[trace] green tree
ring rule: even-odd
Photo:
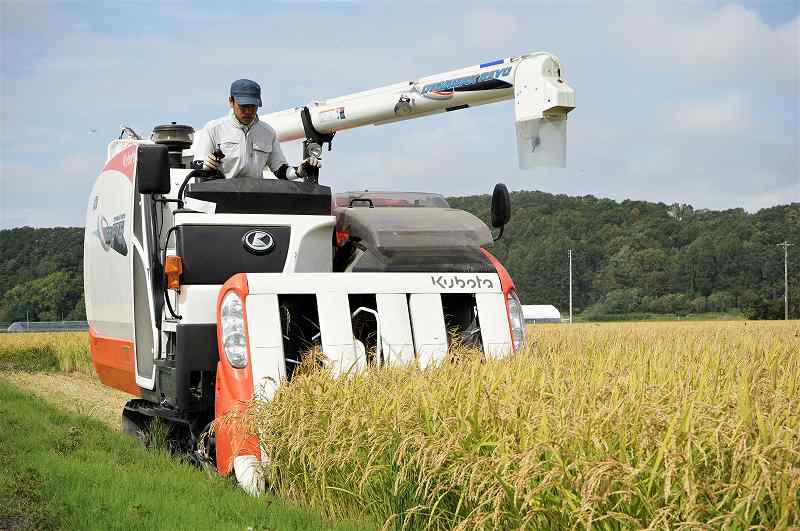
[[[711,311],[724,312],[736,308],[736,300],[734,296],[727,292],[715,292],[707,298],[707,305]]]
[[[54,272],[42,278],[32,280],[19,285],[8,291],[3,298],[3,307],[7,319],[12,321],[29,319],[38,321],[61,320],[72,314],[83,295],[82,283],[67,272]]]
[[[700,296],[690,300],[689,307],[692,313],[703,313],[707,311],[707,301],[705,297]]]
[[[631,313],[639,310],[641,299],[640,290],[637,288],[628,288],[615,290],[611,292],[606,296],[604,305],[608,313],[620,314]]]

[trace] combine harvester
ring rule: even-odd
[[[191,166],[192,127],[173,124],[155,127],[150,140],[123,137],[109,143],[107,161],[89,197],[84,248],[85,296],[93,363],[101,382],[137,397],[126,404],[122,417],[125,432],[142,434],[154,417],[171,423],[174,446],[205,463],[214,463],[221,475],[233,473],[247,491],[257,493],[264,487],[257,466],[262,454],[255,438],[220,428],[204,453],[197,444],[213,420],[255,397],[269,401],[311,348],[320,348],[334,376],[373,366],[416,363],[423,368],[446,361],[450,337],[481,349],[488,358],[501,358],[524,345],[524,316],[510,275],[485,248],[494,241],[489,227],[467,212],[450,209],[444,197],[429,193],[355,192],[332,195],[329,187],[318,184],[318,173],[301,182],[272,179],[231,179]],[[260,117],[275,129],[280,141],[303,139],[303,153],[318,155],[337,131],[372,124],[380,125],[514,98],[520,167],[565,164],[566,114],[575,107],[574,92],[563,80],[559,61],[548,53],[535,53],[496,61],[303,106]],[[510,216],[510,197],[504,185],[496,185],[492,200],[492,225],[501,233]]]

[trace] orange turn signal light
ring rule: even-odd
[[[180,256],[167,256],[164,267],[167,283],[167,289],[177,290],[180,289],[180,277],[183,271],[182,260]]]
[[[348,240],[350,236],[349,232],[345,231],[341,231],[337,230],[335,233],[336,241],[336,245],[337,247],[341,246]]]

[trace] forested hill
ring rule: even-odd
[[[0,231],[0,321],[24,320],[28,316],[32,320],[85,320],[83,298],[83,228],[39,228],[23,227]]]
[[[773,207],[750,214],[741,209],[721,211],[693,210],[691,206],[554,195],[541,192],[513,192],[512,197],[512,219],[502,238],[489,249],[506,265],[515,280],[524,304],[554,304],[563,312],[568,311],[568,248],[573,250],[574,306],[589,316],[641,312],[686,314],[713,311],[741,310],[751,318],[781,318],[783,314],[783,249],[775,245],[785,240],[800,244],[800,203]],[[25,319],[27,312],[32,320],[80,319],[84,317],[82,294],[82,228],[33,229],[26,227],[0,231],[0,321]],[[800,314],[800,245],[789,249],[790,297],[794,316]],[[487,222],[489,218],[489,196],[449,198],[452,206],[470,211]]]
[[[595,315],[640,312],[688,314],[709,311],[742,310],[749,318],[783,318],[783,249],[775,245],[785,240],[800,245],[800,203],[772,207],[750,214],[742,209],[719,211],[695,210],[690,206],[625,200],[621,202],[589,196],[577,197],[524,191],[512,193],[512,219],[503,236],[489,249],[509,268],[525,304],[554,304],[563,312],[568,309],[568,248],[573,250],[573,279],[574,307]],[[789,250],[790,298],[793,316],[800,314],[800,249],[799,245]],[[453,207],[467,210],[489,222],[489,196],[472,196],[448,199]]]

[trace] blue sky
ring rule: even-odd
[[[82,226],[88,193],[104,161],[107,142],[116,137],[123,122],[145,135],[157,124],[175,121],[197,127],[225,113],[230,81],[247,76],[263,86],[264,113],[529,51],[548,51],[560,57],[566,77],[577,93],[577,108],[569,115],[568,168],[521,171],[516,166],[513,105],[509,102],[396,124],[345,131],[337,136],[332,153],[325,153],[322,181],[338,191],[369,188],[441,192],[450,195],[488,193],[495,182],[505,181],[512,190],[540,190],[552,193],[690,203],[699,208],[761,208],[800,200],[800,0],[757,2],[451,2],[238,2],[231,4],[193,2],[59,3],[0,1],[0,228],[20,226]],[[299,144],[283,145],[289,161],[298,161]]]

